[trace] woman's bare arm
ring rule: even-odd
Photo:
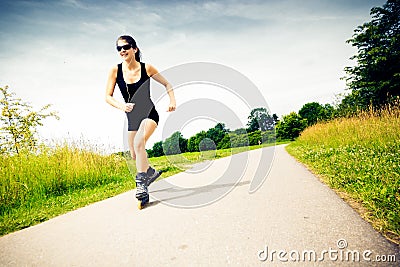
[[[132,111],[133,107],[134,104],[130,103],[122,103],[117,101],[113,96],[114,91],[116,83],[116,80],[118,68],[119,67],[115,66],[110,70],[108,77],[106,88],[106,92],[105,99],[107,103],[114,107],[124,111],[128,112]]]
[[[165,86],[165,87],[170,99],[170,103],[167,111],[170,112],[174,111],[176,108],[176,102],[172,86],[152,65],[148,64],[146,64],[146,70],[149,76],[153,78],[156,81]]]

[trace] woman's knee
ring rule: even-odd
[[[140,136],[142,135],[137,135],[135,138],[135,139],[133,146],[136,153],[136,151],[140,151],[144,149],[145,149],[145,141],[144,137]]]

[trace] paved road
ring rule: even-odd
[[[245,173],[235,187],[228,183],[224,186],[234,188],[225,197],[208,205],[196,208],[177,208],[170,205],[185,204],[185,199],[212,191],[217,192],[223,185],[216,186],[214,179],[229,166],[229,158],[219,159],[206,166],[196,166],[197,172],[182,173],[167,179],[168,183],[155,183],[152,187],[153,195],[163,197],[142,211],[137,210],[134,190],[58,217],[36,226],[0,238],[0,266],[224,266],[228,265],[247,266],[274,266],[279,265],[312,266],[394,266],[400,263],[398,246],[389,243],[333,192],[302,166],[287,154],[283,146],[276,146],[275,158],[269,175],[260,189],[254,194],[248,194],[250,182],[258,166],[264,167],[259,161],[262,150],[250,151]],[[366,257],[372,260],[379,255],[396,255],[397,263],[379,263],[362,259],[364,251]],[[361,257],[360,262],[352,262],[359,251]],[[341,247],[347,244],[347,248],[339,249],[337,241]],[[344,260],[350,254],[350,262]],[[313,260],[315,250],[317,263]],[[264,148],[270,152],[274,148]],[[302,261],[303,253],[307,259]]]

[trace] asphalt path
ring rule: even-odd
[[[219,159],[194,166],[191,170],[175,175],[151,185],[150,190],[152,198],[149,206],[142,210],[138,210],[134,190],[57,217],[41,224],[4,236],[0,238],[0,266],[231,266],[275,266],[279,265],[300,266],[399,266],[399,247],[387,241],[366,222],[347,204],[302,165],[292,158],[285,150],[284,145],[251,151],[232,157]],[[250,194],[249,189],[259,168],[266,168],[267,177],[258,190]],[[220,179],[233,168],[239,174],[227,180]],[[273,155],[273,162],[265,162],[264,154]],[[235,158],[245,163],[244,168],[236,163]]]

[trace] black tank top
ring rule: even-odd
[[[140,61],[141,68],[141,72],[140,79],[136,83],[128,84],[124,81],[122,69],[122,63],[118,64],[118,69],[116,81],[123,97],[126,103],[145,104],[150,105],[148,104],[154,105],[150,98],[150,80],[148,75],[146,71],[145,64]]]

